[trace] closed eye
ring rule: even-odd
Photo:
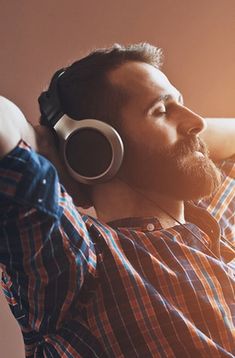
[[[160,116],[164,114],[166,114],[167,110],[166,106],[164,104],[160,104],[162,105],[156,107],[151,110],[149,114],[151,115],[149,116]]]
[[[165,115],[168,111],[168,109],[170,110],[172,106],[172,104],[177,104],[183,106],[184,106],[184,104],[183,97],[181,93],[177,91],[179,96],[175,95],[167,95],[161,96],[155,99],[143,112],[148,114],[148,115],[157,117]]]

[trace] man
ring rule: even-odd
[[[205,120],[185,107],[181,95],[160,70],[161,55],[158,49],[147,44],[125,47],[115,46],[110,49],[96,51],[68,68],[58,81],[58,89],[64,113],[75,119],[94,118],[107,121],[118,131],[124,143],[124,158],[120,169],[112,179],[88,188],[80,185],[69,175],[63,162],[59,160],[51,131],[43,127],[33,129],[15,106],[3,98],[0,103],[0,155],[2,159],[0,165],[0,243],[1,262],[4,270],[3,284],[10,306],[22,329],[27,357],[233,357],[235,353],[234,317],[235,318],[234,281],[231,262],[234,257],[234,200],[235,196],[234,165],[234,120],[224,120],[228,129],[220,132],[221,121],[209,121],[207,130]],[[90,200],[96,209],[98,219],[79,214],[64,186],[77,201]],[[221,178],[221,172],[209,158],[202,137],[206,140],[213,158],[217,160],[228,159],[219,164],[225,178]],[[208,211],[193,205],[191,200],[198,200]],[[64,187],[59,184],[57,173],[50,161],[54,163]],[[36,154],[25,142],[44,155]]]

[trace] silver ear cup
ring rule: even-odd
[[[60,139],[64,160],[70,174],[79,182],[90,185],[104,182],[109,180],[116,175],[123,161],[124,149],[123,143],[121,138],[117,131],[111,126],[106,123],[93,119],[86,119],[78,121],[72,119],[65,115],[56,123],[54,127]]]

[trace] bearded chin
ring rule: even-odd
[[[200,158],[196,158],[192,156],[188,156],[187,158],[179,158],[164,160],[164,163],[160,164],[161,171],[158,176],[158,187],[160,192],[179,200],[195,200],[210,196],[219,186],[221,182],[221,172],[207,156]]]
[[[150,150],[143,156],[141,151],[137,156],[138,160],[133,160],[131,156],[127,160],[128,165],[123,171],[125,178],[135,187],[139,189],[158,193],[179,200],[196,200],[207,197],[213,194],[220,185],[222,176],[220,171],[209,157],[207,148],[204,142],[199,138],[193,136],[180,141],[171,148],[164,148],[159,151]]]

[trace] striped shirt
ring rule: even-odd
[[[21,142],[15,149],[0,161],[0,259],[3,272],[2,286],[9,305],[22,330],[27,357],[132,357],[235,357],[235,306],[233,265],[235,238],[235,162],[231,159],[220,164],[226,175],[220,190],[209,200],[200,202],[197,206],[186,203],[186,224],[163,229],[155,217],[125,219],[105,224],[94,218],[79,213],[70,197],[59,183],[56,170],[51,163]]]

